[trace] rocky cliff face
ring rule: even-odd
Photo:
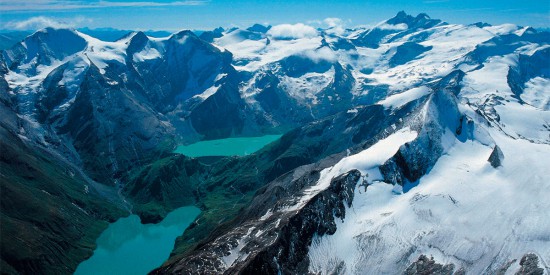
[[[361,176],[360,172],[355,170],[332,180],[329,187],[315,196],[300,211],[284,211],[285,202],[290,202],[297,199],[292,191],[311,186],[319,177],[319,170],[306,173],[289,183],[265,190],[244,214],[252,219],[247,221],[234,230],[214,240],[206,247],[201,248],[193,255],[155,272],[161,274],[165,272],[180,272],[194,274],[242,273],[247,274],[275,274],[279,272],[292,273],[307,273],[308,265],[307,251],[314,237],[326,234],[333,234],[336,228],[336,220],[345,218],[345,205],[350,206],[353,199],[353,191]],[[275,212],[271,215],[267,214],[262,216],[258,211],[258,206],[268,206],[275,197],[281,211]]]
[[[258,247],[264,247],[259,251],[255,249],[256,255],[249,255],[246,261],[229,269],[226,273],[240,272],[244,274],[276,274],[280,272],[287,273],[306,273],[309,267],[307,251],[314,237],[332,234],[336,231],[336,222],[345,218],[346,207],[351,207],[355,188],[361,177],[361,173],[355,169],[332,180],[329,187],[312,198],[298,213],[288,220],[288,224],[279,223],[280,228],[274,228],[279,232],[279,236],[267,246],[259,244]]]
[[[17,117],[8,98],[0,101],[0,187],[2,195],[0,206],[2,210],[1,223],[1,258],[2,272],[8,274],[70,274],[83,259],[91,256],[97,238],[109,223],[128,213],[114,189],[96,182],[89,178],[79,166],[70,162],[52,148],[36,143],[30,139],[22,139],[18,129],[33,129],[28,121]]]

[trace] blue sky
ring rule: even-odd
[[[122,29],[149,30],[211,29],[218,26],[246,26],[256,23],[267,23],[272,24],[300,22],[314,24],[326,18],[340,18],[347,26],[371,25],[394,16],[398,11],[403,10],[410,14],[425,12],[433,18],[441,19],[450,23],[472,23],[481,21],[493,24],[510,23],[550,28],[550,0],[409,0],[357,0],[337,1],[323,0],[319,1],[275,0],[162,0],[97,0],[91,1],[69,0],[0,0],[0,29],[35,29],[50,25],[54,26],[87,27],[93,28],[110,27]]]

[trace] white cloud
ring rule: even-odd
[[[383,23],[375,27],[382,30],[406,30],[408,27],[408,25],[404,23],[394,25],[392,24]]]
[[[288,39],[309,38],[314,37],[318,35],[317,31],[311,26],[300,23],[296,24],[284,24],[273,26],[267,33],[276,39]]]
[[[345,21],[339,18],[329,17],[331,18],[326,18],[322,20],[313,20],[307,21],[307,24],[323,29],[326,33],[332,34],[341,35],[345,32],[346,25],[352,22],[351,21],[350,19],[346,20]]]
[[[345,24],[343,20],[339,18],[327,18],[323,20],[323,23],[327,26],[328,26],[327,32],[339,35],[343,34],[345,31]]]
[[[338,27],[343,25],[343,20],[339,18],[327,18],[322,21],[328,26],[331,27]]]
[[[321,61],[336,62],[338,58],[337,54],[329,48],[327,47],[322,47],[322,48],[314,50],[308,50],[301,53],[301,55],[306,57],[315,62],[315,63],[319,63]]]
[[[321,26],[323,22],[319,20],[309,20],[305,22],[307,23],[306,24],[310,25]]]
[[[202,5],[208,3],[208,0],[196,0],[178,1],[166,2],[144,1],[123,2],[113,1],[105,1],[101,0],[96,2],[84,1],[51,0],[23,0],[19,1],[9,0],[0,2],[0,11],[31,11],[54,10],[93,9],[119,7],[156,7],[179,6],[191,6]]]
[[[92,20],[84,17],[80,17],[61,19],[42,16],[38,16],[36,17],[32,17],[28,19],[20,21],[11,21],[6,23],[5,28],[9,29],[22,30],[35,30],[44,28],[48,27],[59,28],[73,28],[84,22],[91,22]]]

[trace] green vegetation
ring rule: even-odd
[[[1,212],[0,250],[2,261],[2,273],[51,274],[71,274],[80,262],[92,255],[96,239],[109,223],[127,214],[120,205],[116,204],[117,196],[115,191],[102,185],[95,185],[66,163],[44,150],[29,147],[13,134],[0,126],[0,147],[2,151],[0,155],[0,190],[2,198],[0,202]]]
[[[213,238],[234,220],[243,209],[249,205],[257,190],[273,180],[299,166],[316,162],[330,155],[341,152],[358,145],[366,139],[371,138],[387,126],[375,119],[363,121],[359,119],[353,120],[355,114],[342,113],[291,131],[253,154],[239,157],[200,158],[191,158],[181,155],[175,155],[160,159],[134,172],[127,182],[124,192],[134,203],[134,212],[146,219],[157,221],[172,209],[194,202],[202,211],[197,219],[177,241],[171,258],[166,264],[182,258],[195,247],[206,240]],[[374,117],[383,115],[384,109],[379,106],[362,110],[358,116],[366,113]]]
[[[180,154],[159,154],[156,160],[149,162],[145,159],[128,166],[132,169],[119,176],[124,187],[121,191],[131,206],[132,212],[140,216],[142,223],[160,222],[170,211],[183,206],[195,205],[201,209],[201,214],[177,240],[169,262],[179,259],[207,240],[214,238],[234,221],[241,211],[249,205],[257,190],[273,180],[299,166],[316,162],[327,156],[360,146],[394,121],[381,122],[376,118],[383,115],[384,109],[380,107],[367,107],[355,114],[341,113],[291,131],[254,153],[247,156],[190,158]],[[79,170],[44,150],[34,147],[30,148],[13,134],[0,128],[2,137],[1,174],[2,202],[2,271],[8,272],[65,274],[72,273],[79,263],[90,256],[95,246],[95,240],[108,224],[127,214],[114,188],[91,181]],[[160,147],[169,148],[168,143]]]

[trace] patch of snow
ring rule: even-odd
[[[271,218],[272,213],[272,209],[269,209],[261,218],[260,216],[260,220],[263,221],[269,218],[270,216]]]
[[[492,57],[484,64],[483,68],[474,71],[468,72],[464,78],[463,83],[464,88],[462,90],[460,94],[461,97],[467,97],[470,101],[475,100],[478,102],[485,99],[488,95],[496,93],[508,99],[512,99],[513,94],[507,82],[507,77],[510,65],[515,65],[517,61],[512,54],[504,57]]]
[[[116,62],[123,64],[125,64],[126,50],[128,46],[127,39],[120,40],[115,42],[107,42],[100,40],[88,35],[78,32],[78,34],[86,40],[88,45],[84,52],[85,56],[89,58],[92,63],[99,68],[101,73],[104,74],[105,70],[109,63]]]
[[[400,146],[415,139],[418,133],[407,128],[405,128],[379,141],[371,147],[356,154],[341,159],[338,163],[331,167],[322,170],[317,184],[305,190],[299,202],[296,204],[287,208],[286,211],[294,211],[301,208],[312,198],[320,192],[328,188],[332,179],[353,169],[357,169],[363,174],[367,174],[370,170],[379,166],[394,155],[398,150]]]
[[[404,23],[396,24],[389,24],[385,22],[384,23],[377,25],[375,28],[382,30],[396,30],[401,31],[399,30],[404,30],[408,29],[408,25]]]
[[[505,104],[496,106],[494,107],[500,117],[500,121],[499,124],[504,132],[512,136],[519,138],[523,138],[534,142],[550,144],[550,112],[538,109],[529,105],[523,105],[516,102],[511,102]]]
[[[72,92],[76,91],[78,89],[83,78],[83,74],[89,67],[89,63],[86,59],[81,56],[79,56],[69,62],[68,65],[63,74],[63,78],[60,80],[59,84],[65,86],[65,88]]]
[[[319,104],[316,95],[326,87],[333,81],[335,72],[334,67],[330,67],[332,68],[323,73],[317,73],[315,72],[307,73],[302,76],[296,78],[288,76],[283,76],[279,85],[286,93],[303,103]]]
[[[550,79],[540,77],[536,77],[529,80],[525,85],[524,91],[521,95],[521,99],[527,103],[535,107],[546,111],[550,111],[550,91],[549,93],[550,85]]]
[[[142,62],[146,60],[151,60],[161,58],[161,53],[156,49],[155,48],[148,45],[141,52],[133,54],[133,61],[136,62]]]
[[[249,255],[247,254],[242,254],[241,251],[247,243],[248,239],[249,239],[250,235],[255,228],[251,227],[252,228],[249,228],[247,233],[237,241],[237,246],[233,247],[229,252],[229,255],[222,257],[222,259],[226,267],[230,267],[235,262],[244,260]]]
[[[194,97],[201,98],[203,100],[205,100],[217,92],[219,88],[219,86],[213,85],[207,89],[202,93],[194,96]]]
[[[246,71],[257,71],[263,66],[280,60],[289,56],[316,50],[321,44],[322,38],[319,36],[305,37],[287,40],[279,40],[275,39],[268,33],[267,38],[257,40],[243,39],[234,39],[231,37],[226,38],[222,37],[215,40],[213,44],[229,51],[233,54],[235,60],[234,65],[236,69]]]
[[[370,62],[376,64],[369,66],[375,69],[368,77],[378,83],[389,85],[392,90],[396,91],[409,89],[419,84],[445,76],[462,64],[466,55],[470,52],[475,49],[478,44],[494,37],[494,34],[486,30],[472,26],[454,25],[446,25],[430,29],[430,35],[419,44],[432,49],[422,54],[417,60],[392,68],[381,66],[381,62],[387,62],[387,57],[383,54],[389,50],[389,54],[393,53],[392,49],[402,44],[404,39],[410,38],[410,36],[405,37],[396,42],[383,44],[387,47],[383,53],[379,50],[360,50],[366,53],[370,53]],[[374,58],[378,54],[378,59]]]
[[[489,26],[482,28],[489,31],[495,34],[496,35],[503,35],[507,34],[512,33],[518,30],[518,26],[513,24],[504,24],[500,25],[494,26]]]
[[[378,104],[382,105],[386,108],[391,108],[396,109],[406,104],[407,103],[422,97],[430,93],[431,89],[426,86],[422,86],[420,87],[414,88],[401,93],[390,96],[383,100],[377,103]]]

